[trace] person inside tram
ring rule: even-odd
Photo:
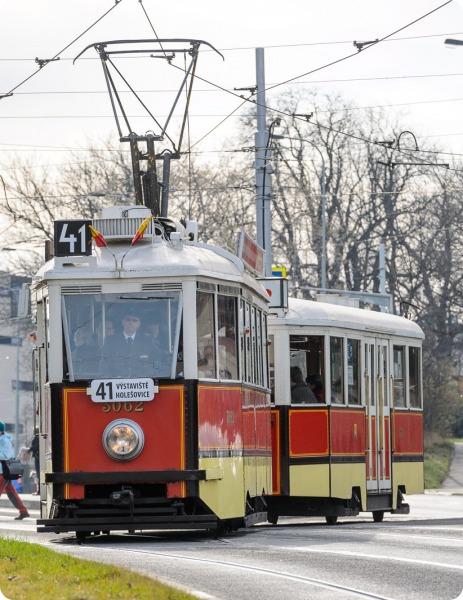
[[[291,404],[305,404],[316,403],[317,400],[314,394],[304,381],[302,372],[299,366],[292,366],[290,370],[291,386]]]
[[[78,328],[74,333],[74,348],[72,352],[74,375],[75,379],[87,379],[93,377],[98,373],[98,368],[100,356],[99,348],[93,341],[92,333],[89,327],[85,325]]]
[[[307,381],[308,384],[315,397],[317,402],[322,403],[324,402],[324,392],[322,380],[319,374],[313,374],[308,376]]]
[[[153,372],[153,346],[147,336],[140,332],[141,322],[140,316],[134,311],[126,309],[121,319],[122,331],[111,336],[105,340],[102,352],[103,372],[105,376],[122,377],[145,377],[150,376]]]
[[[104,323],[104,330],[102,322],[97,329],[97,343],[100,348],[102,348],[104,344],[106,339],[112,336],[116,333],[114,325],[112,320],[106,319]]]
[[[156,365],[158,371],[163,373],[167,370],[169,370],[172,356],[168,346],[168,342],[167,335],[162,332],[161,324],[157,320],[151,319],[144,326],[144,334],[152,347],[152,352]]]
[[[206,378],[215,378],[215,356],[214,349],[212,345],[205,345],[202,355],[198,360],[198,373],[199,377]]]

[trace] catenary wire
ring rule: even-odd
[[[144,0],[138,0],[144,14],[155,36],[158,41],[160,47],[166,59],[167,55],[165,50],[162,45],[162,44],[159,40],[159,38],[152,22],[144,6],[143,1]]]
[[[98,23],[110,13],[123,0],[114,0],[114,5],[104,13],[95,21],[57,53],[50,59],[48,59],[45,63],[16,85],[7,92],[6,96],[12,95],[14,91],[20,87],[32,78],[46,66],[51,62],[59,58],[61,54],[65,51],[71,46]],[[0,95],[1,100],[6,95]]]
[[[369,77],[361,77],[347,78],[305,81],[297,81],[291,82],[287,85],[303,85],[308,84],[313,85],[317,84],[355,82],[404,79],[429,78],[454,77],[462,77],[463,73],[432,73],[430,74],[413,74]],[[99,94],[107,94],[107,90],[54,90],[50,91],[42,90],[36,91],[18,92],[14,95],[47,95],[70,94],[74,95]],[[175,93],[177,89],[159,88],[152,90],[134,90],[138,93]],[[222,88],[216,90],[212,89],[199,89],[194,92],[209,93],[218,93],[218,91],[223,91]],[[129,90],[120,90],[118,94],[126,94],[131,93]],[[232,88],[227,88],[227,91],[232,91]],[[123,59],[122,55],[118,60]]]
[[[417,23],[443,8],[454,0],[447,0],[438,6],[396,30],[370,43],[360,50],[339,58],[326,64],[298,75],[281,82],[272,85],[266,88],[266,91],[279,87],[300,78],[314,73],[326,68],[340,63],[368,50],[391,37]]]
[[[305,42],[287,43],[260,45],[258,46],[265,49],[282,48],[304,47],[334,45],[351,45],[353,40],[329,40],[327,41]],[[424,34],[422,35],[391,38],[383,41],[389,42],[404,41],[409,41],[419,39],[442,37],[459,35],[463,35],[463,32],[446,32],[448,33]],[[255,50],[255,46],[240,46],[234,47],[217,48],[219,51],[224,52],[234,51]],[[0,58],[0,62],[21,62],[34,61],[35,59],[31,57],[8,57],[6,58]],[[97,57],[84,57],[79,60],[101,60]],[[131,56],[123,58],[127,59],[146,58],[143,56]],[[72,61],[74,57],[63,57],[59,60],[68,61]],[[211,51],[207,49],[201,49],[202,54]]]

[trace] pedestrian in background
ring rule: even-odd
[[[28,451],[32,456],[34,460],[36,483],[34,495],[38,495],[40,492],[40,473],[39,450],[39,430],[37,426],[34,430],[34,436],[29,447]]]
[[[5,423],[0,420],[0,497],[3,492],[7,493],[8,497],[13,504],[19,511],[19,515],[14,519],[21,520],[30,516],[26,508],[14,487],[11,480],[7,462],[8,461],[14,458],[14,450],[9,436],[5,432]]]

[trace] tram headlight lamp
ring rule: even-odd
[[[144,444],[144,435],[140,426],[134,421],[127,419],[118,419],[108,424],[103,433],[102,440],[103,446],[107,454],[112,458],[118,460],[130,460],[139,455],[143,448]]]

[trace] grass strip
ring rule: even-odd
[[[166,586],[152,579],[128,570],[79,559],[47,549],[35,544],[0,537],[0,590],[8,600],[42,600],[46,598],[56,598],[62,600],[146,600],[193,600],[193,596]]]
[[[450,468],[450,464],[453,454],[453,443],[449,441],[443,441],[443,442],[433,444],[429,446],[425,447],[424,460],[424,471],[425,489],[434,489],[439,488],[446,477]]]

